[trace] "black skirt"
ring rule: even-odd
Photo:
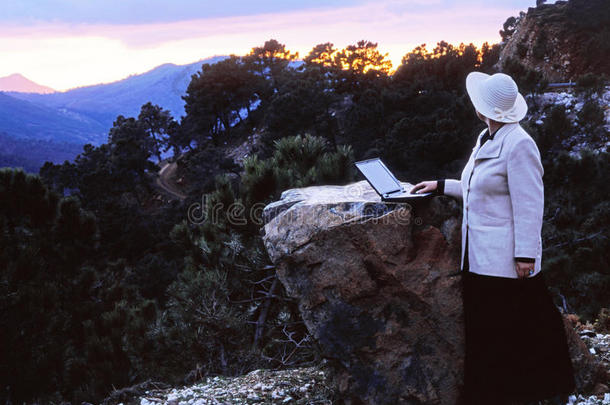
[[[463,292],[465,323],[465,335],[464,404],[470,405],[487,404],[500,404],[506,401],[534,401],[572,393],[575,389],[575,379],[562,318],[548,291],[543,272],[525,279],[516,279],[476,274],[468,271],[468,259],[466,254],[463,275]]]

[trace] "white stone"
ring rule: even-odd
[[[271,395],[272,399],[278,399],[284,397],[285,394],[283,390],[274,390]]]

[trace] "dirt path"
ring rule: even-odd
[[[166,192],[172,196],[180,200],[184,200],[187,196],[181,192],[172,181],[178,165],[174,162],[170,163],[164,162],[163,161],[161,169],[159,172],[159,176],[156,181],[156,184]]]

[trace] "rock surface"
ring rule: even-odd
[[[516,59],[528,69],[541,72],[544,78],[550,82],[566,82],[570,80],[574,81],[584,73],[603,74],[610,69],[609,59],[591,51],[596,47],[590,41],[597,33],[599,28],[608,25],[607,0],[572,0],[568,2],[564,1],[528,8],[527,12],[520,20],[514,33],[506,43],[500,54],[499,67],[503,67],[506,61],[510,58]]]
[[[449,197],[436,197],[411,204],[384,203],[365,180],[345,186],[323,186],[286,190],[280,200],[265,207],[264,243],[277,269],[278,276],[289,294],[298,300],[302,316],[309,331],[319,344],[334,370],[334,379],[344,403],[350,404],[455,404],[459,402],[462,379],[464,343],[461,280],[455,273],[459,267],[461,208]],[[572,356],[578,368],[579,393],[591,390],[600,377],[597,363],[570,324],[566,321]]]
[[[459,266],[460,232],[459,209],[455,202],[447,198],[435,198],[413,205],[383,203],[365,180],[345,187],[329,186],[287,190],[279,201],[265,208],[265,245],[278,270],[279,277],[291,296],[298,298],[302,316],[310,332],[320,344],[326,356],[336,364],[336,383],[343,398],[352,403],[389,404],[404,403],[455,404],[460,392],[463,345],[462,309],[459,277],[450,276]]]

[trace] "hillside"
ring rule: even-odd
[[[70,110],[59,108],[54,108],[17,98],[0,92],[0,132],[4,132],[16,138],[23,139],[30,139],[70,143],[83,145],[87,143],[99,144],[106,140],[107,130],[101,123],[85,115]]]
[[[146,73],[131,76],[117,82],[84,87],[62,92],[43,94],[19,92],[0,92],[0,130],[2,141],[0,148],[0,167],[7,166],[21,167],[31,172],[38,172],[38,168],[47,160],[56,163],[74,159],[82,150],[82,146],[88,143],[99,145],[106,142],[109,130],[118,115],[135,116],[139,114],[141,106],[149,101],[171,111],[172,115],[178,117],[184,114],[184,102],[181,98],[193,74],[200,69],[203,63],[213,63],[225,57],[214,57],[186,65],[164,64]]]
[[[553,4],[542,4],[535,8],[531,8],[516,19],[513,33],[509,37],[500,55],[500,65],[503,66],[509,58],[516,58],[529,69],[541,72],[549,82],[561,82],[574,81],[580,76],[586,73],[610,75],[610,2],[606,0],[570,0],[568,1],[558,1]]]
[[[38,173],[40,167],[44,162],[49,161],[59,164],[67,160],[71,162],[82,150],[82,146],[77,144],[57,142],[45,140],[29,139],[20,139],[12,137],[4,133],[0,132],[0,167],[21,167],[26,171],[32,173]]]
[[[130,116],[137,116],[141,106],[149,101],[171,111],[172,115],[177,118],[184,114],[182,97],[187,87],[192,75],[198,71],[203,63],[214,63],[225,58],[225,56],[217,56],[186,65],[163,64],[145,73],[131,76],[115,82],[77,88],[63,92],[43,95],[39,94],[9,93],[15,97],[52,108],[63,108],[86,115],[98,121],[106,128],[110,128],[114,119],[119,115]]]

